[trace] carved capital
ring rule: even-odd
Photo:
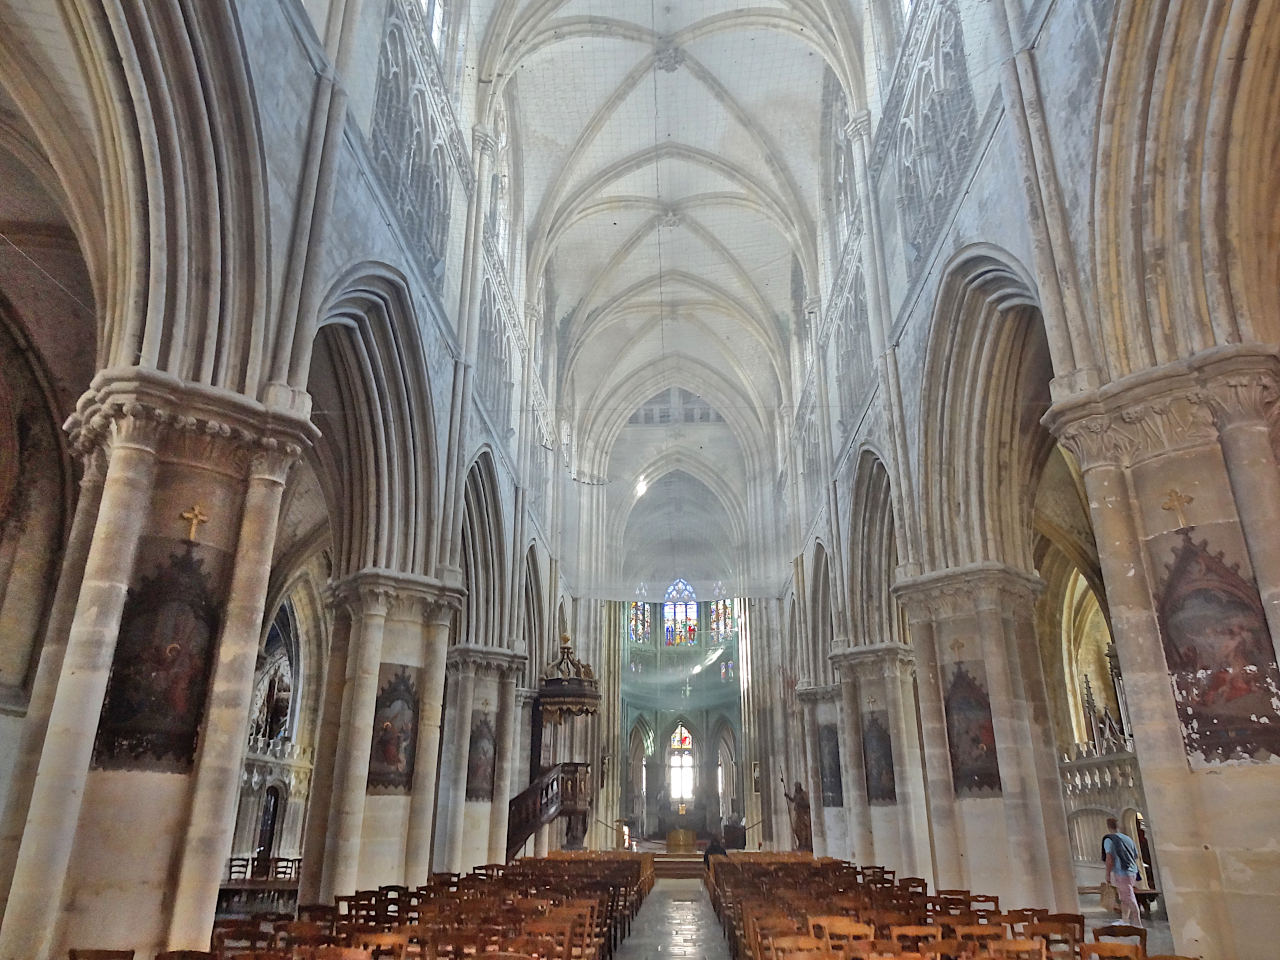
[[[808,705],[834,701],[839,694],[840,688],[838,684],[812,684],[801,687],[797,687],[796,692],[797,699],[802,703]]]
[[[471,673],[480,677],[489,677],[500,679],[509,673],[513,674],[522,669],[526,661],[525,655],[503,648],[460,644],[450,648],[447,654],[447,669],[453,673]]]
[[[483,156],[491,160],[496,155],[497,145],[496,139],[492,132],[478,124],[472,127],[473,150],[478,159]]]
[[[292,467],[301,457],[302,449],[299,444],[274,437],[264,437],[259,440],[250,458],[249,473],[251,478],[259,478],[280,483],[284,483]]]
[[[981,563],[932,572],[894,584],[893,593],[917,619],[944,620],[975,614],[980,610],[1029,611],[1045,587],[1039,577],[1002,564]]]
[[[64,426],[73,448],[83,456],[96,447],[119,443],[144,447],[169,459],[184,461],[244,480],[251,468],[281,471],[300,456],[304,446],[316,436],[316,428],[306,418],[270,412],[250,397],[197,384],[183,383],[153,371],[135,367],[101,372]],[[256,454],[269,454],[266,460],[255,463]]]
[[[915,654],[908,645],[897,643],[882,643],[863,646],[850,647],[833,651],[828,657],[843,679],[868,679],[875,676],[895,678],[903,675],[903,671],[908,671],[908,676],[915,671]]]
[[[871,117],[869,111],[861,110],[851,116],[846,126],[846,132],[851,139],[870,139]]]
[[[1280,409],[1280,359],[1266,347],[1245,344],[1214,347],[1187,359],[1137,373],[1087,393],[1074,395],[1053,405],[1043,419],[1045,426],[1075,455],[1083,470],[1106,463],[1124,468],[1167,453],[1216,442],[1219,432],[1242,423],[1271,421]]]
[[[1275,417],[1280,391],[1280,380],[1274,371],[1266,370],[1223,372],[1205,379],[1203,389],[1203,397],[1219,430],[1250,423],[1267,424]]]

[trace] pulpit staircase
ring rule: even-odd
[[[590,779],[590,764],[563,762],[546,769],[523,791],[510,801],[508,822],[507,859],[511,861],[540,827],[562,817],[568,818],[566,849],[580,849],[585,836],[591,810]]]

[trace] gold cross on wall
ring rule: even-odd
[[[965,646],[963,639],[956,638],[949,645],[949,646],[957,660],[959,660]]]
[[[197,504],[180,514],[181,518],[189,523],[189,531],[187,539],[194,543],[196,539],[197,532],[199,525],[208,522],[208,517],[203,511],[201,507]]]
[[[1162,510],[1174,512],[1178,523],[1178,530],[1188,526],[1184,508],[1194,501],[1194,497],[1181,494],[1177,489],[1170,489],[1167,493],[1166,499],[1161,505]]]

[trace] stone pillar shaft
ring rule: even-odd
[[[302,855],[303,859],[299,891],[299,904],[320,903],[330,814],[337,771],[337,754],[341,725],[349,646],[352,629],[350,613],[343,604],[334,604],[337,608],[324,677],[324,690],[316,739],[315,759],[309,808],[307,813]]]
[[[962,865],[946,721],[934,628],[931,622],[922,620],[911,623],[912,644],[917,663],[917,671],[927,807],[931,826],[934,873],[938,889],[967,889],[970,881]]]
[[[463,833],[465,821],[466,792],[472,716],[475,690],[475,664],[465,661],[460,663],[456,674],[457,690],[453,706],[455,721],[452,727],[453,779],[447,823],[446,869],[451,872],[462,872]]]
[[[285,478],[297,452],[260,454],[253,458],[241,522],[226,613],[211,682],[198,755],[190,818],[181,854],[169,934],[169,949],[204,949],[212,927],[223,865],[231,852],[237,803],[253,690],[254,673]]]
[[[815,857],[826,856],[826,835],[818,741],[817,704],[807,701],[803,706],[804,766],[806,788],[809,793],[813,853]]]
[[[148,518],[157,464],[156,453],[157,427],[153,423],[127,416],[115,422],[101,502],[54,699],[0,937],[0,956],[8,960],[44,960],[49,954],[75,837],[97,728],[139,540]]]
[[[841,669],[839,713],[841,726],[842,758],[846,810],[852,857],[858,863],[877,863],[867,790],[862,745],[858,684],[848,667]]]
[[[452,606],[436,605],[428,612],[424,635],[424,664],[420,705],[417,749],[415,759],[413,793],[411,798],[406,848],[405,882],[412,887],[426,883],[432,871],[431,851],[436,799],[436,782],[439,770],[439,749],[445,685],[446,659],[453,610]]]
[[[337,760],[321,895],[323,901],[328,902],[336,895],[348,895],[357,889],[366,792],[384,631],[389,597],[381,589],[360,587],[357,582],[353,585],[358,594],[358,619],[353,626],[344,699],[344,713],[336,755]]]
[[[1257,583],[1277,659],[1280,663],[1280,539],[1274,535],[1280,528],[1280,471],[1271,442],[1269,425],[1261,416],[1251,417],[1218,418],[1222,450],[1236,508],[1240,518],[1242,532]]]
[[[104,478],[104,452],[98,448],[86,457],[75,512],[45,633],[45,638],[32,688],[4,811],[3,837],[0,841],[0,915],[8,895],[39,763],[82,581],[102,498]]]
[[[499,682],[499,690],[495,752],[494,794],[491,806],[489,849],[488,859],[492,863],[505,863],[507,858],[507,838],[509,815],[509,803],[512,793],[516,719],[516,677],[514,671],[508,670],[503,672]]]

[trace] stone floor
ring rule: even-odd
[[[616,960],[649,960],[660,957],[689,958],[693,960],[729,960],[729,950],[701,879],[659,879],[644,903],[632,926],[630,935],[615,954]]]

